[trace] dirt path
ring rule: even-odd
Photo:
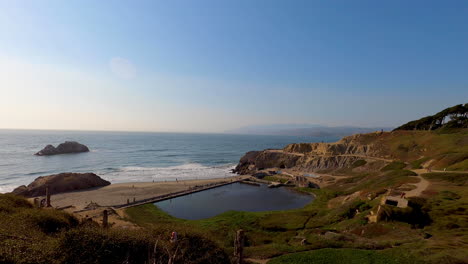
[[[244,260],[251,262],[261,264],[265,264],[271,259],[257,259],[251,258],[247,258]]]
[[[335,157],[339,156],[348,157],[358,157],[364,159],[368,159],[379,160],[388,162],[392,162],[395,160],[391,159],[387,159],[378,157],[362,155],[354,154],[338,154],[336,155],[316,155],[314,156],[329,157]],[[304,153],[290,152],[284,152],[284,150],[280,149],[270,149],[265,151],[269,152],[280,153],[285,153],[290,155],[301,156],[305,156],[305,154]]]
[[[430,182],[422,177],[421,174],[428,173],[427,169],[417,169],[411,170],[419,175],[417,176],[420,180],[421,181],[415,184],[416,188],[410,191],[406,192],[406,197],[411,197],[420,196],[424,190],[425,191],[429,186]],[[440,173],[466,173],[466,171],[451,171],[435,170],[431,170],[431,172]]]
[[[423,193],[422,192],[426,190],[430,184],[429,181],[428,181],[421,176],[419,174],[417,177],[421,180],[417,183],[413,184],[411,184],[416,186],[416,188],[410,191],[406,192],[406,197],[414,197],[419,196]]]

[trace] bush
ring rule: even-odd
[[[21,197],[11,194],[0,194],[0,213],[4,212],[5,213],[12,213],[25,208],[31,208],[33,207],[31,203],[30,203],[25,199]]]
[[[409,198],[408,207],[404,208],[399,208],[394,206],[382,205],[382,209],[380,214],[380,218],[387,221],[398,221],[407,223],[411,224],[415,228],[422,228],[425,226],[429,225],[432,221],[428,213],[429,209],[427,202],[424,198],[417,197]]]
[[[423,163],[429,160],[429,157],[424,157],[426,158],[420,158],[422,159],[415,160],[410,163],[411,164],[411,168],[414,169],[422,169],[422,163]]]
[[[364,165],[368,163],[364,160],[356,160],[356,161],[352,163],[351,167],[354,168],[356,168]]]
[[[68,229],[78,226],[79,222],[75,217],[69,214],[64,212],[51,209],[44,209],[40,210],[39,209],[35,210],[31,210],[23,211],[17,214],[16,219],[24,219],[26,224],[33,228],[36,226],[44,233],[51,233],[58,232],[62,230]]]
[[[371,208],[371,206],[365,202],[361,200],[357,200],[344,207],[344,211],[338,215],[344,219],[348,219],[353,218],[356,214],[356,210],[359,210],[359,212],[362,212],[367,210]]]
[[[442,191],[439,193],[442,199],[449,200],[457,200],[461,198],[461,196],[456,193],[449,191]]]
[[[170,256],[177,252],[175,263],[199,264],[197,263],[229,263],[230,261],[226,253],[212,242],[202,237],[194,235],[180,235],[177,244],[173,244],[168,241],[169,235],[163,236],[157,233],[146,230],[118,230],[112,229],[106,230],[99,228],[81,228],[74,229],[64,234],[60,241],[57,257],[64,263],[154,263],[167,263]]]
[[[400,170],[406,167],[406,164],[400,161],[395,161],[390,163],[381,169],[382,172],[393,170]]]
[[[387,175],[396,176],[417,176],[417,173],[414,172],[409,170],[401,170],[397,169],[399,170],[394,170],[389,172],[388,174],[387,172]]]
[[[268,181],[275,182],[285,183],[287,180],[287,179],[274,176],[265,176],[263,179]]]
[[[57,257],[64,263],[142,263],[148,260],[148,251],[153,248],[153,244],[145,233],[129,232],[127,234],[113,230],[104,230],[96,228],[81,228],[79,229],[74,229],[64,234],[59,243],[59,250],[57,250]],[[165,258],[167,263],[167,254],[159,247],[157,252],[162,253],[160,257]]]

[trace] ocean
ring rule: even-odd
[[[339,138],[244,135],[216,134],[162,133],[116,132],[51,131],[40,130],[0,130],[0,193],[9,192],[21,185],[27,185],[37,177],[64,172],[93,172],[112,183],[137,181],[141,182],[162,181],[170,181],[178,179],[197,179],[220,178],[234,175],[230,171],[247,151],[254,150],[262,150],[268,148],[281,148],[290,143],[307,142],[330,142],[335,141]],[[66,141],[77,141],[90,147],[90,152],[86,153],[57,155],[53,156],[35,156],[34,154],[48,144],[56,145]]]

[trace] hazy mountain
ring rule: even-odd
[[[330,127],[321,125],[313,124],[272,124],[270,125],[256,125],[243,127],[236,129],[225,131],[226,133],[237,134],[273,135],[303,136],[326,136],[341,137],[350,135],[358,133],[366,133],[383,130],[388,131],[394,129],[390,127],[360,127],[344,126]]]

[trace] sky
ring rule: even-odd
[[[433,114],[449,106],[468,102],[468,1],[396,0],[392,1],[356,0],[319,1],[307,0],[210,0],[132,1],[56,0],[18,1],[0,0],[0,128],[190,132],[219,132],[251,125],[282,124],[318,124],[331,126],[394,127],[411,120]]]

